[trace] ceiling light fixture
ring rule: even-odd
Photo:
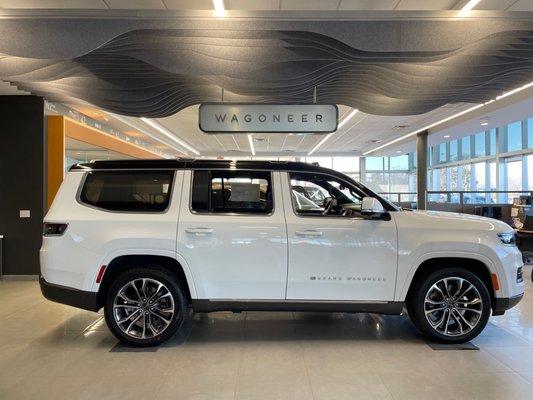
[[[450,135],[444,135],[443,138],[448,139],[446,138],[450,138]]]
[[[320,146],[327,141],[330,137],[347,123],[352,117],[358,113],[358,109],[353,109],[348,116],[341,121],[337,127],[337,130],[325,136],[308,154],[309,155],[313,154]]]
[[[198,155],[201,153],[199,151],[187,143],[175,136],[174,134],[164,127],[156,122],[148,118],[142,117],[140,119],[147,124],[178,144],[183,147],[195,154]]]
[[[214,12],[217,17],[224,17],[226,14],[224,0],[212,0],[213,5],[214,9]]]
[[[446,122],[492,103],[533,86],[533,82],[514,89],[484,103],[481,103],[460,112],[436,122],[419,129],[395,139],[382,145],[367,151],[362,154],[365,156],[374,152],[380,150],[393,144],[401,141],[407,138]]]
[[[469,0],[468,3],[463,6],[459,12],[459,16],[464,17],[462,16],[467,16],[469,13],[481,0]]]
[[[248,139],[250,147],[251,152],[254,157],[255,155],[255,149],[253,143],[252,135],[250,134],[248,134]]]

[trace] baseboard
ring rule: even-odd
[[[2,275],[0,278],[1,279],[5,281],[38,281],[39,279],[39,275],[14,275],[8,274],[10,275]]]

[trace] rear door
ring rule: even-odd
[[[267,171],[216,170],[185,171],[180,214],[178,226],[178,251],[186,260],[192,272],[199,299],[235,300],[240,299],[284,299],[287,273],[287,239],[279,173]]]

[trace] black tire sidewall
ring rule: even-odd
[[[104,310],[105,318],[107,325],[115,337],[127,345],[140,347],[155,346],[160,344],[172,337],[182,325],[186,315],[186,301],[179,284],[173,276],[165,270],[155,267],[137,268],[125,272],[119,275],[112,284],[107,292],[106,297]],[[119,290],[130,281],[141,278],[149,278],[157,280],[164,284],[169,290],[174,300],[175,310],[172,320],[168,327],[159,335],[153,338],[141,339],[137,339],[127,335],[118,326],[113,315],[113,305],[115,297]]]
[[[420,281],[416,288],[409,305],[409,311],[411,319],[417,328],[426,336],[435,341],[446,343],[463,343],[473,339],[485,328],[491,314],[491,299],[487,287],[478,276],[467,270],[459,268],[443,268],[432,273]],[[483,304],[483,310],[480,320],[474,329],[467,333],[461,336],[454,336],[452,337],[441,334],[433,329],[425,317],[424,304],[426,294],[432,285],[436,282],[447,277],[458,277],[466,279],[476,287],[481,297]]]

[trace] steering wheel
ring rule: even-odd
[[[326,197],[324,200],[323,204],[324,210],[323,209],[322,215],[329,215],[331,212],[336,202],[332,197]]]

